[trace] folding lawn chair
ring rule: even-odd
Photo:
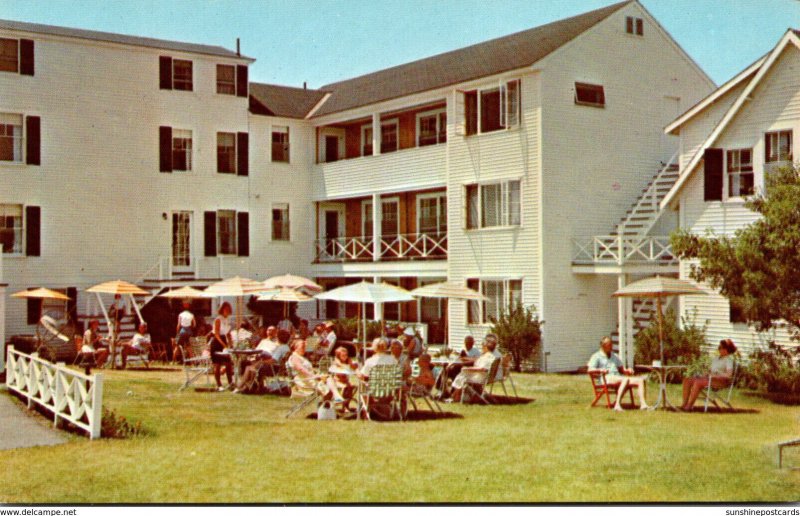
[[[481,375],[480,380],[473,380],[468,378],[465,384],[461,397],[461,403],[463,404],[466,398],[476,396],[485,404],[492,404],[489,398],[491,395],[488,390],[489,386],[496,381],[498,370],[500,366],[501,359],[497,358],[492,363],[486,375]]]
[[[207,387],[211,385],[210,375],[213,367],[211,360],[210,354],[206,353],[207,341],[206,337],[194,337],[190,339],[191,357],[187,356],[188,350],[178,345],[182,358],[182,364],[186,379],[184,383],[178,390],[185,389],[205,375]]]
[[[605,396],[607,408],[611,408],[615,405],[611,402],[610,394],[614,393],[617,397],[624,396],[625,392],[620,393],[619,388],[621,384],[619,382],[613,383],[609,383],[606,378],[606,373],[599,371],[587,371],[592,385],[594,398],[590,407],[594,407],[603,396]],[[626,392],[630,395],[631,403],[635,404],[633,396],[632,386],[628,385]]]
[[[708,387],[701,392],[705,398],[704,408],[704,412],[708,412],[709,402],[719,409],[721,409],[720,404],[724,404],[729,410],[734,410],[730,402],[739,367],[739,361],[734,359],[732,375],[728,384],[721,386],[715,388],[712,384],[712,378],[710,373],[708,379]]]
[[[510,354],[506,354],[501,358],[500,369],[502,372],[502,377],[489,381],[489,393],[493,395],[493,387],[495,383],[500,383],[505,395],[509,396],[505,386],[505,382],[507,379],[510,383],[515,397],[518,397],[511,373],[512,365],[512,357]]]

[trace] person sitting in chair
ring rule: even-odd
[[[718,350],[719,356],[712,359],[710,370],[711,387],[715,389],[723,388],[728,386],[732,380],[734,368],[734,361],[733,356],[737,350],[735,343],[730,339],[724,339],[719,342]],[[702,390],[708,388],[709,380],[709,375],[702,375],[683,379],[683,403],[679,410],[687,411],[691,411],[697,398]]]
[[[344,399],[342,407],[345,411],[349,410],[349,404],[353,397],[355,392],[355,388],[350,382],[350,376],[358,369],[358,364],[349,355],[347,348],[340,346],[334,350],[334,360],[329,372],[333,374],[327,378],[327,384],[333,394],[334,399]]]
[[[305,342],[301,339],[295,339],[291,345],[292,353],[287,361],[287,365],[293,372],[293,389],[301,393],[308,395],[316,391],[326,399],[331,397],[330,390],[326,384],[326,376],[316,374],[311,363],[305,356]],[[342,398],[335,401],[344,401]]]
[[[377,365],[396,365],[398,362],[392,355],[388,353],[388,341],[384,338],[375,338],[372,343],[372,348],[374,353],[371,357],[367,359],[359,372],[359,376],[363,379],[368,379],[370,371]]]
[[[122,368],[124,369],[126,366],[128,356],[133,355],[141,355],[148,356],[149,352],[149,347],[151,343],[151,339],[150,335],[147,331],[147,323],[141,323],[138,328],[136,333],[129,343],[123,344],[121,352]]]
[[[99,330],[99,321],[93,318],[89,323],[89,327],[84,333],[81,351],[83,358],[93,357],[96,367],[102,367],[108,358],[109,354],[108,346],[103,340]]]
[[[496,337],[489,333],[484,341],[483,346],[483,352],[479,358],[475,361],[474,366],[468,367],[463,367],[461,371],[453,381],[452,387],[453,391],[451,400],[456,402],[460,401],[463,394],[463,389],[467,383],[482,383],[495,360],[499,358],[499,354],[496,350],[497,342]]]
[[[589,372],[597,371],[606,373],[605,379],[608,384],[615,384],[619,383],[615,405],[613,409],[618,412],[623,410],[620,403],[624,393],[627,389],[636,387],[640,403],[640,409],[643,410],[649,408],[645,399],[645,378],[632,376],[633,371],[625,368],[619,356],[612,352],[613,342],[610,337],[606,336],[601,339],[600,345],[600,349],[591,356],[587,365]]]
[[[425,391],[430,391],[433,387],[435,383],[435,378],[431,364],[432,360],[431,356],[424,352],[419,358],[417,362],[419,369],[419,374],[410,378],[409,382],[413,388],[418,387]]]

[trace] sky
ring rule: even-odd
[[[0,18],[221,46],[235,50],[236,37],[241,38],[242,53],[257,60],[250,70],[250,81],[299,86],[306,82],[312,88],[473,44],[609,5],[614,0],[0,0]],[[723,83],[772,48],[789,27],[800,28],[800,0],[639,0],[717,85]]]

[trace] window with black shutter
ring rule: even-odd
[[[237,65],[236,69],[237,79],[236,90],[237,88],[237,96],[242,97],[248,97],[248,70],[247,66],[241,65]]]
[[[249,214],[246,212],[237,212],[237,218],[238,256],[249,256]]]
[[[172,172],[172,128],[168,126],[161,126],[159,129],[159,150],[160,172]]]
[[[237,133],[237,146],[236,150],[237,156],[237,174],[243,176],[247,176],[249,172],[249,137],[248,133]]]
[[[160,89],[167,90],[172,90],[172,58],[167,56],[159,56],[159,72],[160,70],[159,81]]]
[[[42,299],[33,298],[29,298],[27,301],[27,325],[33,325],[38,324],[41,317],[42,303]]]
[[[204,255],[209,257],[217,255],[217,236],[216,223],[217,215],[215,211],[206,211],[204,214]]]
[[[40,117],[36,116],[27,116],[26,119],[26,163],[30,165],[35,165],[37,166],[41,164],[41,124]]]
[[[465,117],[466,135],[473,135],[478,133],[478,95],[477,91],[464,92],[465,108]]]
[[[27,39],[20,39],[20,74],[25,75],[34,76],[35,69],[34,56],[34,41]]]
[[[25,247],[27,256],[41,256],[41,209],[37,206],[25,206]]]
[[[723,150],[716,148],[709,148],[704,150],[704,201],[721,201],[723,193]]]

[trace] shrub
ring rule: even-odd
[[[103,407],[102,413],[101,430],[102,437],[111,438],[118,438],[122,439],[142,435],[143,430],[140,422],[132,423],[127,420],[124,416],[118,416],[113,409],[108,409]]]
[[[503,351],[511,354],[515,371],[520,371],[523,363],[532,358],[538,369],[541,341],[541,326],[545,323],[539,319],[534,306],[526,308],[520,303],[513,303],[509,308],[501,313],[499,318],[491,317],[492,326],[490,331],[497,335],[499,347]]]
[[[800,368],[796,364],[792,353],[770,342],[768,349],[756,351],[751,354],[749,364],[743,368],[740,377],[740,384],[746,387],[763,392],[774,394],[800,395]]]
[[[663,322],[663,335],[664,363],[671,365],[683,365],[688,366],[697,360],[701,355],[701,347],[707,345],[706,336],[707,324],[701,327],[696,325],[696,312],[691,318],[681,317],[682,327],[677,324],[676,312],[672,309],[668,309],[664,315]],[[659,341],[659,329],[657,313],[653,313],[648,327],[641,330],[635,337],[635,363],[640,364],[650,364],[654,360],[661,360]],[[682,381],[683,373],[679,370],[675,370],[671,377],[673,381]]]
[[[356,340],[362,320],[358,318],[343,318],[334,320],[334,330],[339,340]],[[378,321],[367,321],[367,340],[368,342],[377,337],[381,337],[381,323]]]

